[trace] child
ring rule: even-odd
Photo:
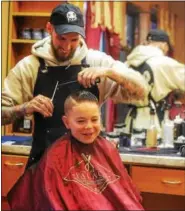
[[[12,210],[32,210],[36,211],[47,210],[144,210],[140,203],[141,198],[126,170],[123,165],[118,152],[109,141],[100,136],[101,125],[100,112],[98,100],[92,93],[85,91],[79,91],[67,97],[64,106],[65,114],[62,118],[65,125],[70,132],[57,141],[47,150],[42,158],[37,165],[29,168],[12,189],[8,195],[8,199]]]

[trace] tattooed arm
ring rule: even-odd
[[[38,95],[30,101],[20,105],[9,107],[2,106],[2,123],[3,125],[12,123],[13,122],[17,119],[23,116],[27,115],[31,115],[35,112],[37,112],[41,114],[45,117],[51,117],[53,112],[53,104],[50,98],[47,97],[42,95]]]
[[[3,106],[2,109],[2,125],[10,124],[11,123],[15,121],[15,120],[20,118],[25,115],[25,109],[26,103],[24,103],[24,104],[11,107],[7,107]]]

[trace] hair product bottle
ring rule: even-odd
[[[31,115],[29,116],[25,116],[24,118],[23,125],[23,129],[24,133],[31,133],[32,131],[32,116]]]
[[[183,119],[179,116],[181,115],[176,115],[176,116],[174,120],[174,140],[175,140],[179,139],[177,138],[182,135],[182,127]]]
[[[157,145],[157,129],[155,123],[155,111],[156,110],[152,109],[150,111],[150,125],[148,129],[147,128],[146,139],[146,147],[156,147]]]
[[[173,148],[174,146],[174,125],[173,120],[172,122],[169,118],[169,106],[167,106],[165,110],[165,114],[163,123],[162,124],[162,143],[161,147],[168,148]]]

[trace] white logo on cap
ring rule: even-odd
[[[67,16],[68,22],[72,22],[77,20],[76,12],[75,14],[73,11],[69,11],[66,16]]]

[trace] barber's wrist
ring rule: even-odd
[[[30,115],[27,109],[29,103],[27,102],[23,104],[22,105],[21,111],[23,116],[27,116],[31,115],[31,113]]]
[[[28,110],[27,112],[27,108],[28,102],[25,103],[20,105],[15,106],[12,111],[15,119],[15,117],[18,118],[29,115]]]

